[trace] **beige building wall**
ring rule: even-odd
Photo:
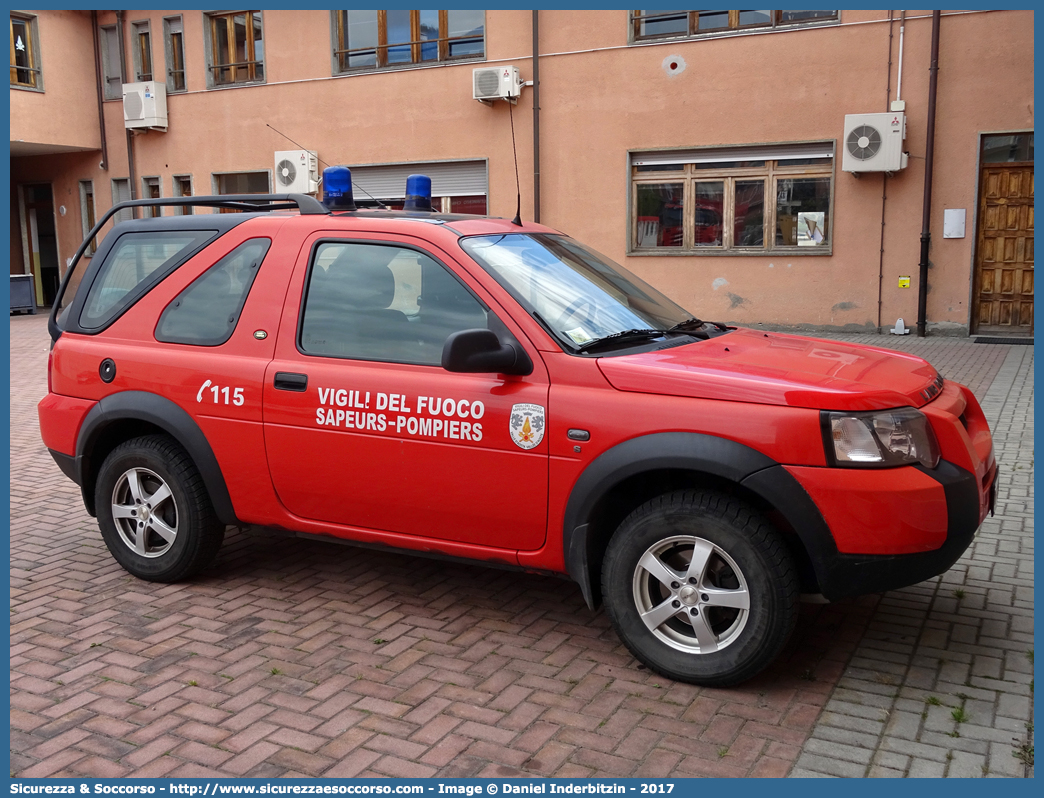
[[[12,89],[10,93],[10,116],[12,150],[17,151],[16,143],[24,143],[56,147],[94,150],[100,148],[93,42],[91,32],[89,11],[49,11],[40,12],[46,23],[39,26],[39,66],[43,72],[44,91]]]
[[[844,114],[884,112],[896,93],[899,25],[883,11],[842,12],[839,25],[743,35],[630,45],[627,11],[541,11],[540,15],[541,221],[583,241],[650,281],[698,316],[739,323],[817,329],[877,329],[879,312],[885,330],[901,315],[910,327],[915,322],[926,138],[931,11],[907,11],[901,96],[907,102],[909,167],[885,181],[880,173],[856,177],[840,170]],[[513,217],[517,198],[510,123],[513,119],[524,218],[533,218],[532,88],[525,88],[517,107],[481,105],[470,97],[474,67],[510,63],[532,80],[531,11],[486,11],[486,60],[440,66],[331,77],[331,19],[329,11],[263,11],[266,84],[206,89],[202,11],[128,11],[124,24],[150,19],[155,73],[165,75],[163,17],[181,13],[184,21],[188,92],[168,96],[169,130],[133,136],[138,197],[143,176],[160,176],[163,196],[172,194],[172,176],[190,174],[197,194],[210,193],[214,172],[271,171],[276,150],[315,149],[324,164],[368,164],[458,159],[488,159],[490,214]],[[810,141],[835,141],[832,254],[756,256],[629,254],[629,150]],[[942,13],[928,314],[930,330],[968,331],[980,133],[1033,129],[1033,16],[1031,11]],[[98,153],[13,159],[12,181],[48,179],[75,210],[58,220],[62,264],[81,241],[78,180],[93,179],[99,215],[111,204],[111,179],[130,176],[121,101],[104,102],[110,168],[100,170]],[[41,38],[51,40],[51,22],[70,45],[60,54],[44,47],[47,92],[69,94],[75,126],[42,119],[53,137],[98,135],[89,12],[41,12]],[[964,239],[942,239],[943,209],[966,208],[969,226]],[[12,132],[38,120],[28,101],[12,90]],[[667,56],[683,58],[686,69],[670,76],[663,67]],[[912,275],[912,288],[897,288],[900,275]],[[114,12],[99,12],[100,25],[115,22]]]

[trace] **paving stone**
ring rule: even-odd
[[[985,775],[986,757],[958,751],[953,754],[946,776],[952,778],[980,778]]]
[[[941,763],[922,759],[913,759],[907,773],[908,778],[940,778],[944,776],[945,772],[945,763]]]
[[[795,766],[795,771],[791,775],[796,777],[799,770],[830,776],[849,778],[860,778],[866,775],[866,765],[833,758],[830,754],[824,755],[819,755],[809,752],[802,752]]]

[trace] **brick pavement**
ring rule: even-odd
[[[216,564],[205,575],[181,585],[153,585],[133,579],[113,562],[80,500],[78,489],[60,473],[40,443],[34,406],[46,390],[47,323],[43,315],[11,318],[11,703],[11,771],[16,776],[660,776],[784,776],[806,755],[828,717],[821,709],[838,697],[846,666],[888,622],[883,612],[898,593],[827,605],[803,605],[798,630],[783,657],[764,675],[736,690],[703,689],[670,682],[639,667],[612,633],[602,612],[588,612],[576,587],[566,581],[261,533],[230,532]],[[1010,348],[932,340],[931,360],[953,362],[949,375],[986,390]],[[1014,695],[995,701],[995,717],[1019,718]],[[963,639],[955,636],[937,644],[961,659]],[[1005,633],[1014,646],[1023,632],[1024,612]],[[951,772],[977,752],[958,748]],[[873,337],[871,342],[908,348],[913,342]],[[1020,672],[1015,649],[1002,675]],[[984,584],[977,575],[965,590],[970,595]],[[1015,513],[1017,486],[1004,499]]]

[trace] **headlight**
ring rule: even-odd
[[[935,468],[940,458],[939,446],[926,416],[914,408],[900,408],[893,410],[864,413],[824,412],[824,430],[827,435],[827,455],[837,466],[862,467],[882,467],[918,463],[928,468]]]

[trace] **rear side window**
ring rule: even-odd
[[[250,289],[271,243],[268,238],[247,240],[220,260],[179,294],[165,309],[157,325],[155,337],[162,342],[209,346],[216,346],[227,342],[235,329]]]
[[[216,235],[216,231],[182,231],[127,233],[121,236],[110,252],[88,292],[78,321],[84,329],[95,329],[106,325],[157,284],[205,243]]]

